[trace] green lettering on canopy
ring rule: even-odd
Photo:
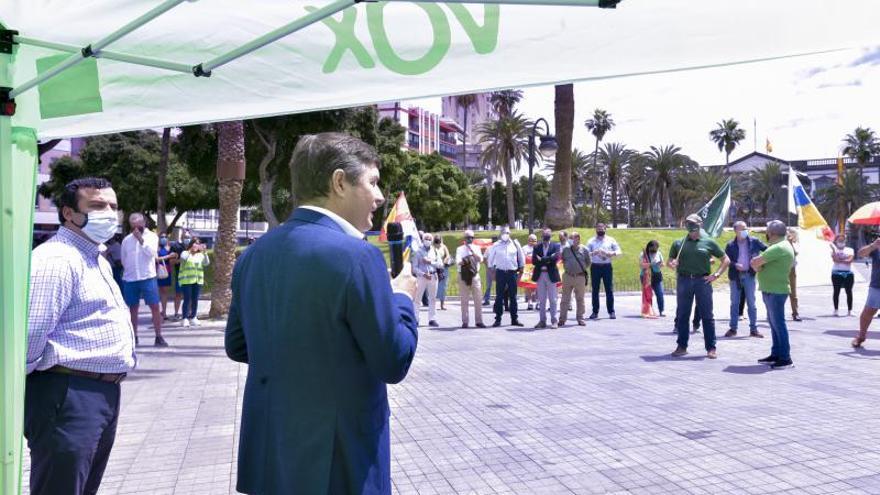
[[[342,18],[339,22],[331,17],[326,18],[320,21],[329,27],[336,37],[336,43],[327,58],[322,68],[323,73],[334,72],[338,67],[344,54],[350,50],[362,68],[375,68],[375,62],[361,42],[357,38],[354,30],[357,17],[357,9],[353,6],[342,11]],[[318,9],[307,5],[306,9],[310,14]]]
[[[407,60],[397,55],[388,38],[384,22],[384,8],[388,2],[378,2],[367,5],[368,28],[379,60],[391,71],[404,75],[418,75],[428,72],[439,64],[450,48],[451,42],[451,32],[449,22],[440,7],[435,4],[416,4],[426,12],[431,23],[433,35],[431,47],[426,54],[416,60]]]
[[[468,9],[463,4],[457,4],[451,3],[446,5],[452,12],[463,28],[470,39],[476,53],[481,54],[486,54],[494,51],[497,45],[499,29],[500,11],[500,5],[484,5],[484,22],[482,27],[478,25]]]

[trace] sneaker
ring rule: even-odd
[[[500,327],[501,325],[501,321],[499,320],[495,320],[495,321],[492,325],[492,327]]]
[[[200,326],[201,322],[200,321],[197,317],[194,317],[190,319],[190,322],[192,326]]]
[[[701,333],[700,327],[694,327],[692,331],[693,334],[696,334]]]
[[[189,320],[187,319],[183,319],[182,322],[182,327],[186,328],[191,326],[191,324]]]
[[[771,369],[785,369],[793,367],[793,363],[791,359],[781,359],[776,361],[770,365]]]
[[[717,357],[717,353],[715,349],[710,349],[712,350],[707,351],[707,358],[710,359],[716,359]]]
[[[533,310],[533,306],[532,304],[528,304],[527,309],[528,310]]]
[[[852,312],[851,310],[847,312],[847,317],[851,317],[852,316]]]
[[[548,328],[553,329],[557,329],[558,327],[557,323],[551,323],[550,327]]]
[[[486,325],[483,323],[477,323],[475,326],[478,328],[486,328]]]
[[[589,319],[593,320],[597,320],[598,318],[598,314],[596,313],[592,313],[589,317]]]
[[[798,322],[804,321],[799,317],[799,315],[792,315],[792,320]]]
[[[776,362],[778,358],[776,356],[770,355],[766,357],[758,360],[757,361],[758,363],[767,364],[771,364]]]
[[[659,315],[659,317],[666,317],[666,315],[662,312],[660,312]]]
[[[155,344],[154,342],[155,347],[167,347],[170,345],[161,337],[157,337],[155,340]]]
[[[764,338],[764,335],[758,331],[753,331],[751,332],[750,333],[750,337],[757,338]]]
[[[525,326],[523,324],[517,320],[513,320],[511,323],[512,326],[521,327]]]
[[[737,330],[733,329],[729,329],[725,334],[724,337],[728,338],[735,337],[737,333]]]
[[[561,319],[558,322],[558,327],[563,327],[565,325],[566,321],[567,320]]]
[[[430,320],[428,324],[431,327],[439,327],[439,324],[434,320]]]
[[[614,312],[610,312],[612,313],[609,313],[609,319],[613,319],[612,320],[616,319],[616,314]]]
[[[683,356],[687,354],[687,352],[686,348],[679,346],[671,353],[672,357],[679,357]]]
[[[469,328],[469,325],[467,323],[463,323],[460,328],[465,329]]]

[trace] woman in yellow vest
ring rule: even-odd
[[[187,250],[181,253],[180,261],[179,284],[183,291],[184,298],[182,312],[184,327],[200,325],[197,316],[198,301],[201,287],[204,283],[204,268],[210,264],[205,245],[200,243],[198,238],[194,237],[187,246]]]

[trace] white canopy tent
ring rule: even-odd
[[[877,44],[876,23],[880,9],[875,0],[739,0],[629,0],[618,10],[575,8],[579,6],[613,6],[617,0],[487,0],[468,5],[456,1],[356,3],[352,0],[317,1],[291,0],[147,0],[74,2],[67,0],[0,0],[0,125],[0,350],[2,373],[0,380],[0,491],[19,492],[28,280],[37,157],[36,140],[293,113],[436,95],[666,72],[769,60]]]

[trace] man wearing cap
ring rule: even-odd
[[[708,358],[713,359],[717,357],[712,295],[712,284],[729,265],[730,260],[719,245],[711,238],[702,236],[702,219],[694,213],[686,218],[687,237],[673,242],[669,252],[667,266],[677,271],[677,314],[676,319],[677,347],[672,356],[679,357],[687,354],[689,336],[688,325],[692,303],[695,299],[702,318],[704,340]],[[721,264],[717,271],[710,273],[711,257],[721,259]]]

